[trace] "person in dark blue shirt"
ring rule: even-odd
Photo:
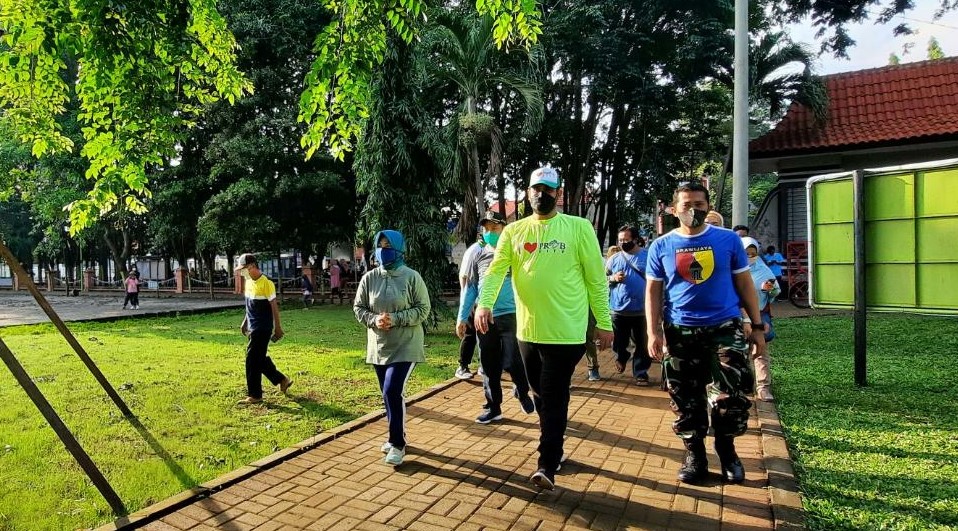
[[[651,243],[647,266],[646,314],[648,322],[648,346],[651,356],[662,361],[664,375],[677,419],[673,422],[673,430],[684,442],[687,452],[677,478],[684,483],[697,483],[707,477],[708,469],[704,440],[709,428],[708,405],[711,405],[711,424],[714,431],[716,451],[720,459],[723,478],[736,484],[744,480],[744,468],[735,451],[734,438],[746,431],[751,401],[746,397],[754,382],[748,359],[749,345],[743,331],[743,322],[753,323],[748,341],[754,343],[756,355],[765,353],[764,329],[745,251],[740,238],[735,232],[703,223],[710,206],[708,190],[700,184],[691,183],[679,187],[674,194],[673,205],[681,226]],[[741,319],[740,307],[746,310],[747,319]]]
[[[638,385],[646,387],[649,383],[648,370],[651,365],[651,359],[646,348],[647,344],[645,310],[645,294],[646,288],[645,271],[648,252],[644,247],[644,242],[635,227],[625,225],[619,229],[617,243],[621,250],[606,261],[610,285],[610,307],[612,318],[614,335],[612,349],[616,356],[615,363],[616,369],[620,374],[625,370],[626,362],[632,357],[632,375]],[[628,350],[630,340],[636,345],[634,354]]]

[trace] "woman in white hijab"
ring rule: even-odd
[[[781,290],[776,278],[760,257],[760,246],[754,238],[744,237],[742,242],[749,260],[750,273],[757,291],[762,319],[765,324],[765,339],[767,344],[773,340],[775,336],[771,316],[771,302],[777,297]],[[759,400],[769,402],[774,399],[770,391],[771,377],[769,369],[770,360],[767,348],[765,354],[753,358],[755,368],[756,390],[756,395]],[[745,329],[746,338],[750,333],[750,323],[745,323]]]

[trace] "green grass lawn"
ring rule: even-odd
[[[243,408],[234,404],[245,395],[244,361],[246,340],[239,332],[242,310],[177,318],[128,319],[110,323],[70,324],[71,329],[147,430],[147,438],[125,420],[67,344],[49,324],[0,329],[1,335],[132,512],[376,409],[382,408],[375,373],[365,363],[365,331],[355,320],[349,306],[324,306],[309,310],[292,309],[282,312],[286,338],[269,349],[279,369],[296,380],[288,399],[266,383],[265,404]],[[0,530],[65,529],[94,526],[113,519],[108,507],[4,365],[0,365],[0,512]],[[448,325],[427,337],[427,364],[417,367],[409,381],[409,395],[451,377],[458,362],[458,342]]]
[[[772,345],[773,389],[795,462],[807,514],[807,527],[812,530],[877,529],[921,530],[958,529],[958,335],[958,320],[951,318],[869,314],[868,387],[858,388],[854,385],[852,317],[840,316],[777,320],[778,337]]]

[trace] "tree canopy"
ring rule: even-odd
[[[0,106],[17,137],[29,144],[35,157],[72,148],[74,142],[64,134],[57,118],[65,113],[69,101],[76,101],[84,143],[80,152],[87,162],[86,175],[94,184],[84,197],[70,204],[73,231],[90,225],[97,216],[119,206],[140,213],[149,194],[149,172],[175,158],[175,147],[185,126],[193,125],[203,107],[220,100],[232,102],[251,91],[252,85],[237,66],[237,44],[214,0],[147,0],[123,3],[79,0],[64,2],[9,0],[0,11]],[[299,100],[299,119],[308,125],[301,141],[308,156],[324,145],[340,160],[351,150],[368,116],[373,75],[385,57],[389,35],[409,44],[419,34],[426,20],[426,0],[327,0],[321,5],[331,17],[313,44],[314,57]],[[795,20],[808,16],[826,34],[825,49],[841,55],[852,43],[844,26],[871,18],[885,22],[913,7],[911,2],[873,0],[788,2],[767,0],[753,6],[759,11],[767,8],[782,20]],[[476,11],[493,21],[493,39],[498,47],[531,47],[539,40],[550,11],[575,11],[586,20],[594,20],[607,3],[545,1],[539,6],[535,0],[476,0]],[[723,33],[730,23],[726,16],[704,26],[688,27],[689,39],[674,43],[679,47]],[[637,11],[632,23],[657,31],[670,29],[663,19],[654,19],[647,14],[668,11],[663,5],[654,4]],[[941,0],[941,11],[956,8],[957,0]],[[701,11],[696,2],[672,13]],[[71,60],[79,66],[72,76],[63,76]],[[672,24],[683,24],[683,18],[665,17]],[[728,9],[728,3],[706,4]],[[675,71],[676,80],[686,73]]]

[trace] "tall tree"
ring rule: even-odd
[[[421,274],[429,290],[433,305],[429,321],[434,327],[446,307],[440,298],[442,287],[449,266],[444,256],[448,238],[442,200],[452,182],[445,171],[453,156],[446,134],[437,123],[444,109],[415,79],[404,74],[415,67],[416,59],[410,47],[394,40],[388,51],[380,73],[374,83],[369,118],[358,146],[355,165],[359,192],[366,198],[360,217],[359,240],[368,245],[376,231],[390,228],[403,232],[407,242],[406,262]]]
[[[221,9],[240,46],[238,66],[249,74],[255,93],[229,106],[224,102],[213,104],[181,143],[180,162],[157,179],[171,186],[161,191],[152,207],[160,210],[153,225],[165,249],[180,255],[200,248],[202,256],[221,251],[230,255],[242,249],[277,252],[281,248],[302,249],[309,255],[315,250],[322,256],[331,241],[352,241],[356,206],[353,177],[346,165],[324,156],[305,161],[299,144],[306,127],[297,122],[297,99],[309,62],[310,40],[314,29],[330,20],[311,0],[251,0],[224,2]]]
[[[63,81],[64,58],[76,58],[80,65],[75,85],[87,147],[82,152],[89,162],[87,174],[95,183],[87,198],[74,204],[71,214],[74,230],[89,224],[99,212],[124,204],[133,211],[143,210],[143,198],[149,194],[147,170],[175,157],[174,149],[183,125],[191,123],[203,106],[219,99],[235,100],[251,87],[235,66],[235,42],[213,0],[145,0],[127,3],[74,0],[70,4],[13,0],[0,9],[0,105],[8,114],[20,139],[30,143],[36,155],[70,148],[70,142],[59,130],[55,117],[63,113],[73,81]],[[300,102],[300,119],[310,125],[302,141],[309,155],[326,144],[338,158],[350,149],[368,115],[372,80],[387,51],[387,37],[394,34],[401,42],[412,42],[423,19],[425,0],[324,0],[323,5],[333,17],[316,41],[314,60]],[[797,20],[810,15],[823,34],[834,28],[824,47],[840,55],[852,44],[844,25],[872,17],[871,7],[881,8],[875,20],[884,23],[914,7],[913,2],[897,0],[799,1],[772,0],[755,4],[773,12],[782,20]],[[543,33],[536,0],[476,0],[477,11],[495,20],[493,35],[498,46],[530,46]],[[716,33],[724,33],[729,25],[685,26],[686,43],[695,48]],[[666,32],[696,18],[636,19],[655,31]],[[676,14],[729,3],[712,1],[677,4]],[[666,3],[642,4],[640,14],[662,12]],[[958,7],[958,0],[941,0],[941,12]],[[906,25],[898,25],[896,31],[909,31]]]
[[[497,123],[492,112],[493,101],[518,101],[521,106],[511,117],[516,121],[521,115],[523,133],[534,133],[541,124],[543,115],[541,59],[537,50],[514,50],[507,55],[496,49],[494,38],[495,22],[488,16],[480,17],[460,9],[434,9],[433,24],[423,32],[423,41],[414,51],[424,68],[425,74],[436,82],[445,82],[455,87],[457,104],[448,125],[454,154],[451,174],[460,176],[464,195],[458,233],[461,241],[469,241],[475,237],[475,228],[486,207],[486,183],[489,178],[500,175],[503,155],[502,142],[502,124]],[[508,98],[510,92],[517,97],[513,100]]]
[[[91,225],[100,212],[122,206],[139,213],[144,209],[142,199],[147,193],[147,168],[161,164],[163,155],[171,156],[178,129],[192,121],[202,105],[221,99],[234,100],[250,88],[235,66],[234,41],[212,0],[142,0],[135,2],[7,2],[0,12],[0,28],[4,46],[0,50],[0,105],[10,118],[18,137],[32,146],[33,155],[40,156],[71,149],[75,143],[63,131],[57,118],[67,111],[68,103],[74,102],[85,144],[80,152],[88,162],[85,175],[94,182],[87,197],[72,203],[70,214],[74,230]],[[74,76],[64,77],[72,62],[78,65]]]

